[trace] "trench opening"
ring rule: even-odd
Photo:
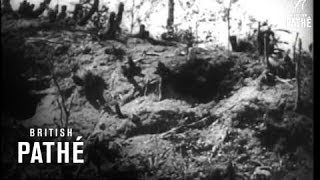
[[[237,82],[236,78],[232,75],[232,68],[235,63],[233,60],[223,59],[225,60],[218,60],[214,62],[204,59],[196,59],[180,66],[175,69],[173,74],[168,78],[169,80],[165,82],[165,93],[169,91],[173,91],[178,94],[180,99],[184,97],[190,97],[200,103],[207,103],[213,100],[221,100],[225,96],[229,94]]]
[[[39,66],[34,63],[33,59],[25,56],[26,48],[24,44],[24,38],[14,33],[10,34],[3,35],[2,44],[1,51],[2,49],[2,80],[4,88],[3,87],[4,93],[2,94],[3,102],[3,112],[13,118],[20,120],[26,119],[32,117],[35,113],[37,105],[42,97],[42,95],[35,95],[32,90],[46,89],[49,85],[49,80],[45,80],[29,81],[36,71],[43,71],[43,66]]]

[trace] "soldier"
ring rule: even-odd
[[[33,10],[35,6],[36,5],[32,4],[28,6],[25,13],[25,16],[29,18],[33,16]]]
[[[76,4],[75,7],[73,14],[73,19],[76,21],[80,20],[81,19],[82,19],[84,13],[83,10],[83,6],[80,4]]]
[[[165,66],[162,62],[158,62],[157,70],[156,70],[155,74],[158,74],[160,76],[159,87],[159,101],[161,101],[163,97],[164,83],[167,80],[171,74],[171,73],[170,69]]]
[[[140,30],[138,36],[139,37],[143,39],[150,37],[149,36],[149,32],[145,30],[145,25],[141,24],[140,26]]]
[[[55,5],[54,11],[55,15],[55,17],[56,19],[59,12],[59,5],[57,5],[59,4]]]
[[[196,59],[197,58],[196,53],[196,49],[193,47],[189,47],[187,50],[187,61],[191,61]]]
[[[116,15],[115,12],[111,12],[109,16],[108,26],[110,26],[105,30],[104,30],[98,34],[101,39],[110,39],[114,38],[116,34],[115,23],[115,19]]]
[[[56,5],[54,9],[49,9],[48,13],[48,17],[50,22],[54,22],[57,18],[57,16],[59,9],[59,5]]]
[[[128,60],[127,65],[125,65],[121,66],[122,74],[126,77],[130,84],[131,83],[134,87],[136,91],[138,91],[142,96],[143,92],[142,89],[135,80],[134,77],[137,76],[143,77],[144,76],[141,72],[141,67],[136,66],[131,57],[129,57]]]
[[[67,15],[67,11],[66,13],[67,9],[67,6],[65,5],[64,4],[61,8],[61,12],[59,14],[57,18],[59,20],[65,19]]]
[[[292,78],[294,76],[295,70],[295,65],[289,55],[290,53],[290,48],[285,54],[284,58],[285,68],[287,72],[287,78]]]
[[[173,27],[169,26],[171,27],[167,27],[167,32],[166,32],[162,34],[161,35],[161,39],[166,40],[173,40],[174,38],[174,34]]]
[[[51,1],[52,0],[44,0],[44,2],[41,2],[38,8],[34,11],[33,12],[32,16],[34,17],[38,17],[39,16],[46,10],[48,5]]]

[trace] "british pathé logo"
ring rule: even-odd
[[[72,161],[72,163],[84,163],[83,155],[83,148],[84,142],[81,141],[82,136],[78,136],[74,142],[58,142],[54,141],[50,142],[44,141],[46,142],[18,142],[18,163],[70,163],[70,158]],[[30,137],[41,137],[45,138],[52,137],[72,137],[72,129],[68,128],[64,129],[64,128],[59,129],[55,128],[30,128]],[[53,152],[55,152],[54,158],[52,158]]]
[[[286,23],[287,27],[294,28],[311,28],[312,26],[312,15],[311,17],[312,11],[308,12],[308,8],[304,8],[307,4],[307,0],[296,0],[294,4],[294,13],[290,14],[286,17]],[[310,3],[312,3],[311,1]]]
[[[301,8],[302,11],[304,8],[304,6],[306,2],[306,0],[297,0],[296,4],[295,5],[295,9],[297,9]]]

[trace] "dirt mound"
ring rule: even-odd
[[[105,141],[92,154],[99,154],[103,160],[97,164],[85,166],[79,176],[84,178],[101,176],[111,178],[119,177],[169,179],[209,179],[240,178],[249,179],[258,176],[262,176],[283,179],[293,174],[300,174],[299,169],[306,170],[311,177],[313,167],[311,158],[313,142],[312,136],[312,125],[310,117],[292,112],[295,94],[295,84],[293,80],[285,81],[275,79],[272,85],[267,84],[262,81],[266,66],[254,55],[243,53],[232,53],[217,49],[213,50],[195,48],[195,59],[188,60],[186,49],[182,44],[169,47],[151,44],[137,38],[129,38],[127,44],[115,41],[100,42],[84,32],[40,31],[35,34],[15,39],[8,34],[3,42],[6,52],[5,58],[8,63],[8,78],[16,83],[6,91],[10,95],[6,102],[13,102],[9,112],[19,109],[26,110],[25,116],[17,124],[23,129],[30,127],[61,127],[61,120],[64,115],[59,104],[63,97],[70,111],[68,126],[73,129],[75,136],[80,135],[87,139],[100,135]],[[136,84],[130,83],[121,68],[130,57],[143,75],[133,77]],[[170,75],[164,82],[164,99],[158,100],[159,92],[160,76],[156,73],[158,62],[162,62],[170,71]],[[41,170],[54,174],[60,170],[58,166],[41,166]],[[111,161],[104,152],[110,152],[115,149],[118,155]],[[52,54],[54,70],[47,65],[48,52]],[[52,71],[54,71],[60,91],[52,80]],[[33,96],[22,97],[28,90],[32,90]],[[23,44],[24,53],[14,45]],[[134,89],[138,86],[145,92],[140,93]],[[75,170],[78,166],[70,165],[70,172]],[[25,165],[29,169],[39,169],[31,165]],[[100,166],[102,173],[98,173],[96,166]],[[26,177],[35,177],[32,173]],[[14,169],[14,164],[7,169]],[[24,102],[32,102],[32,106]],[[306,62],[306,68],[311,66]],[[25,74],[22,79],[19,75]],[[33,102],[28,99],[38,100]],[[10,94],[9,91],[16,90]]]

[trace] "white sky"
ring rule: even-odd
[[[294,7],[299,0],[238,0],[238,6],[234,5],[231,16],[240,19],[243,17],[247,17],[251,15],[260,21],[268,20],[270,24],[276,25],[276,28],[283,28],[291,31],[294,33],[290,35],[283,34],[281,38],[291,43],[294,40],[295,32],[299,32],[302,39],[304,49],[313,41],[313,28],[298,28],[288,27],[286,21],[289,16],[296,14],[303,13],[311,15],[313,23],[313,0],[306,0],[303,11],[300,7],[296,10]],[[150,2],[145,0],[145,2],[139,13],[137,13],[136,17],[144,18],[146,12],[151,11],[150,18],[144,22],[147,26],[152,34],[158,35],[164,31],[164,25],[166,24],[167,12],[166,6],[167,4],[167,0],[159,0],[160,3],[155,7]],[[222,23],[211,24],[207,22],[202,22],[197,25],[199,25],[198,29],[201,29],[204,35],[211,30],[217,35],[218,41],[225,45],[227,38],[226,23],[220,22]],[[175,0],[175,23],[180,24],[179,28],[185,28],[189,26],[195,27],[195,23],[197,20],[197,16],[192,16],[190,22],[183,22],[187,11],[179,7],[179,0]],[[199,9],[200,14],[203,13],[207,13],[206,16],[211,13],[209,12],[216,13],[218,6],[215,2],[217,0],[195,0],[196,3],[192,9]],[[105,4],[109,2],[108,6],[113,10],[117,9],[117,4],[120,2],[125,2],[125,7],[131,8],[132,0],[120,0],[116,1],[100,0],[100,5]],[[65,4],[69,6],[68,9],[72,10],[75,3],[80,2],[77,0],[52,0],[50,6],[54,6],[56,4]],[[127,27],[129,27],[130,17],[129,15],[125,15],[123,24]],[[22,0],[11,0],[12,7],[16,9]],[[43,0],[28,0],[37,6]],[[135,0],[137,5],[141,0]],[[229,0],[223,2],[227,5]],[[187,1],[181,0],[180,1],[184,3]],[[199,32],[199,36],[201,36],[201,32]],[[238,32],[236,29],[234,32]]]

